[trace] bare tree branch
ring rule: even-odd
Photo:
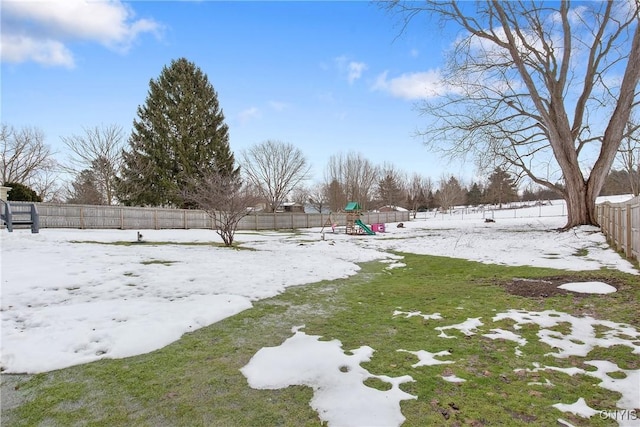
[[[2,156],[0,165],[2,174],[1,178],[3,183],[10,182],[15,182],[29,185],[33,185],[32,181],[42,169],[50,168],[53,164],[52,153],[50,149],[44,142],[44,135],[40,129],[27,127],[17,130],[3,123],[0,130],[0,136],[2,143],[1,152]]]
[[[190,190],[185,190],[183,194],[185,199],[193,203],[206,212],[213,221],[217,233],[222,239],[226,246],[232,246],[239,221],[250,213],[257,201],[256,197],[244,184],[241,179],[220,173],[208,172],[203,174],[203,178],[193,182]]]
[[[106,204],[110,205],[115,202],[114,185],[116,176],[121,164],[121,154],[125,140],[124,131],[120,126],[114,125],[103,126],[84,129],[84,135],[74,135],[61,138],[70,152],[67,169],[77,175],[84,170],[92,170],[98,189],[101,193]]]
[[[247,177],[258,189],[269,205],[269,211],[274,212],[284,202],[289,194],[301,183],[309,177],[310,167],[302,152],[291,144],[268,140],[268,141],[255,145],[242,153],[242,169]]]
[[[360,153],[351,152],[346,155],[342,153],[331,156],[326,167],[325,178],[327,185],[338,184],[342,192],[345,199],[342,204],[342,208],[350,201],[357,201],[365,211],[373,195],[374,187],[378,180],[379,176],[379,168],[373,165],[370,161],[363,157]]]
[[[603,186],[625,132],[624,127],[633,108],[638,105],[640,72],[640,43],[639,6],[637,2],[602,2],[573,5],[568,1],[552,3],[517,0],[508,2],[490,0],[486,2],[428,1],[422,3],[399,1],[383,2],[388,9],[404,19],[405,26],[421,14],[440,17],[443,22],[453,23],[463,30],[456,41],[443,74],[442,86],[451,89],[443,97],[425,100],[418,108],[431,119],[429,128],[419,134],[427,145],[452,157],[475,156],[483,159],[480,163],[491,164],[490,156],[509,166],[515,174],[526,174],[532,181],[556,191],[566,199],[568,208],[567,228],[582,224],[595,224],[595,200]],[[550,170],[558,171],[553,177],[548,174]]]

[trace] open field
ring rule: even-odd
[[[39,236],[24,233],[2,234],[2,425],[292,425],[465,425],[618,425],[639,425],[634,419],[640,405],[640,320],[637,316],[640,291],[637,268],[609,249],[597,229],[586,227],[563,233],[551,231],[565,222],[559,205],[539,209],[495,212],[495,223],[485,223],[480,214],[420,218],[401,227],[387,223],[387,233],[374,236],[321,235],[320,230],[238,234],[239,248],[222,248],[213,231],[142,231],[146,242],[132,245],[133,233],[121,231],[43,230]],[[557,286],[572,282],[587,292],[607,283],[617,292],[599,294],[565,291]]]

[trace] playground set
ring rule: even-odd
[[[362,208],[357,202],[349,202],[346,206],[344,210],[346,214],[346,220],[345,233],[351,235],[360,235],[365,234],[370,235],[374,235],[378,232],[385,232],[384,224],[381,223],[377,224],[372,224],[371,228],[360,220]],[[333,222],[330,217],[326,225],[331,225],[333,232],[335,233],[337,229],[337,224]]]

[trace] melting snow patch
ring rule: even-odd
[[[568,283],[558,286],[558,288],[574,292],[592,294],[606,294],[615,292],[618,290],[612,286],[602,282],[571,282],[573,283]]]
[[[538,385],[548,387],[554,387],[554,384],[550,381],[547,379],[546,378],[544,383],[540,382],[530,382],[526,384],[528,385]]]
[[[455,363],[452,361],[443,361],[435,359],[436,356],[444,356],[452,354],[447,351],[441,351],[436,353],[432,353],[424,350],[415,351],[411,351],[400,349],[399,348],[398,352],[404,352],[412,354],[418,357],[419,362],[411,366],[415,368],[421,366],[429,366],[441,364],[446,364]]]
[[[394,259],[386,259],[380,260],[381,263],[385,263],[389,265],[384,269],[390,270],[391,269],[397,268],[406,267],[406,264],[402,262],[398,261],[398,259],[402,259],[404,257],[398,257]]]
[[[588,406],[582,397],[572,404],[565,404],[559,403],[552,405],[554,407],[559,410],[563,412],[569,412],[575,415],[585,418],[590,418],[594,415],[598,414],[599,412]]]
[[[546,354],[559,358],[564,358],[572,356],[585,356],[596,347],[608,348],[618,345],[629,347],[634,354],[640,354],[640,346],[632,340],[640,338],[640,333],[631,326],[604,320],[598,320],[588,316],[582,317],[576,317],[565,313],[548,310],[541,312],[531,312],[519,310],[511,310],[507,312],[498,314],[492,319],[496,321],[507,319],[512,319],[517,323],[512,327],[517,330],[525,324],[536,324],[541,327],[537,334],[541,342],[545,343],[557,350],[557,353],[550,353]],[[549,328],[555,327],[563,323],[570,325],[570,332],[566,334]],[[602,331],[596,332],[596,325]]]
[[[434,328],[440,331],[439,337],[446,338],[456,338],[455,336],[451,336],[447,335],[444,331],[448,329],[458,329],[467,336],[475,335],[475,331],[478,327],[483,325],[479,318],[470,318],[464,322],[457,324],[448,326],[438,327]]]
[[[522,346],[527,345],[527,340],[516,334],[510,331],[505,330],[498,328],[490,330],[494,333],[488,334],[483,334],[483,336],[492,339],[501,339],[515,342]]]
[[[636,409],[640,401],[640,387],[637,386],[640,384],[640,369],[636,370],[628,370],[620,369],[617,364],[607,361],[587,361],[584,363],[598,368],[595,372],[587,371],[586,375],[598,378],[602,381],[599,385],[608,390],[620,393],[622,396],[617,403],[617,407],[625,409]],[[621,371],[625,376],[624,378],[613,378],[608,374]]]
[[[466,380],[458,377],[455,375],[450,375],[446,376],[442,376],[443,379],[448,382],[455,383],[459,383],[466,382]]]
[[[523,346],[527,344],[527,340],[519,335],[509,331],[498,328],[490,330],[494,333],[487,334],[483,334],[483,336],[492,339],[501,339],[509,341],[514,341],[520,345],[514,349],[515,355],[519,357],[523,354],[519,346]]]
[[[442,319],[442,317],[440,313],[427,314],[422,314],[422,312],[421,311],[417,311],[407,312],[395,310],[393,313],[394,317],[403,315],[407,318],[413,317],[416,316],[422,317],[424,320],[435,319],[435,320]]]
[[[390,269],[406,267],[406,264],[404,263],[398,262],[396,263],[391,263],[385,268],[389,270],[391,270]]]
[[[373,375],[359,365],[370,360],[374,350],[365,345],[345,355],[340,340],[320,341],[320,337],[308,335],[295,328],[294,334],[279,346],[261,348],[241,370],[247,379],[251,387],[258,389],[274,389],[285,388],[292,385],[302,385],[312,387],[315,393],[309,405],[317,411],[321,420],[331,426],[400,426],[405,420],[400,408],[400,401],[418,398],[399,389],[400,384],[413,381],[411,376],[392,377]],[[376,378],[391,385],[391,390],[383,391],[368,387],[363,382],[370,378]]]
[[[584,361],[585,364],[596,367],[596,371],[586,371],[580,368],[575,367],[569,368],[563,368],[551,366],[546,366],[542,367],[538,364],[534,364],[535,368],[525,370],[528,372],[537,372],[545,370],[551,370],[565,373],[571,376],[579,374],[585,375],[601,379],[599,386],[605,389],[616,392],[621,394],[622,396],[617,403],[618,408],[634,410],[640,400],[640,389],[638,385],[640,382],[640,369],[636,370],[625,370],[618,367],[617,364],[608,361],[598,360],[596,361]],[[619,372],[624,373],[624,378],[612,378],[609,374]]]

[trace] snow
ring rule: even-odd
[[[466,382],[466,380],[458,377],[455,375],[447,375],[440,377],[444,380],[448,382],[455,383],[459,383]]]
[[[567,368],[560,368],[552,366],[536,366],[532,369],[527,369],[528,372],[537,372],[550,370],[564,373],[571,376],[576,375],[585,375],[600,379],[601,381],[598,385],[603,388],[618,393],[622,396],[617,403],[617,407],[631,411],[635,410],[637,405],[640,400],[640,389],[638,385],[640,382],[640,369],[636,370],[628,370],[622,369],[612,362],[600,360],[584,361],[585,364],[596,367],[596,371],[588,371],[577,367]],[[615,373],[623,373],[625,378],[613,378],[608,374]],[[627,425],[640,425],[640,419],[626,421],[637,421],[633,424],[624,424]]]
[[[463,333],[464,335],[469,336],[474,335],[477,328],[484,325],[479,318],[471,318],[461,323],[447,326],[439,327],[434,328],[442,333],[440,333],[439,337],[446,338],[455,338],[457,337],[448,335],[443,331],[451,329],[456,329]]]
[[[569,412],[584,418],[589,418],[599,413],[599,412],[588,406],[584,398],[579,398],[575,403],[571,404],[561,404],[563,403],[553,404],[552,406],[563,412]]]
[[[400,410],[400,401],[417,398],[399,389],[400,384],[413,381],[409,375],[395,378],[371,374],[359,364],[370,360],[374,350],[366,346],[353,350],[347,355],[341,349],[342,345],[338,340],[320,341],[318,336],[309,336],[295,327],[294,335],[279,346],[264,348],[258,351],[247,365],[240,370],[248,379],[250,387],[261,389],[275,389],[287,387],[291,385],[305,385],[313,388],[314,396],[310,404],[329,425],[344,425],[345,418],[352,426],[378,426],[383,427],[403,424],[405,419]],[[391,385],[391,390],[383,391],[365,386],[363,382],[369,378],[376,378]]]
[[[495,328],[491,329],[492,333],[483,334],[483,336],[492,339],[500,339],[517,342],[521,347],[527,344],[527,340],[511,331],[500,329],[502,328]]]
[[[534,324],[541,328],[537,334],[541,342],[545,343],[558,351],[546,354],[558,358],[567,358],[573,356],[585,357],[592,350],[596,347],[609,348],[615,346],[625,346],[631,349],[633,354],[640,354],[640,345],[638,340],[640,333],[631,326],[604,320],[595,319],[589,316],[576,317],[569,314],[552,310],[547,310],[540,312],[531,312],[513,309],[504,313],[500,313],[493,317],[493,322],[510,319],[516,323],[512,327],[518,331],[524,325]],[[561,324],[570,324],[570,332],[566,334],[550,329]]]
[[[404,352],[412,354],[418,357],[419,361],[411,366],[415,368],[422,366],[432,366],[440,364],[450,364],[455,362],[453,361],[444,361],[436,359],[435,357],[439,357],[451,355],[451,353],[445,350],[434,353],[427,351],[423,350],[415,351],[411,351],[400,349],[399,348],[398,352]]]
[[[568,283],[558,286],[558,288],[571,291],[580,293],[595,294],[606,294],[616,292],[617,289],[614,287],[605,283],[596,281],[594,282],[578,282]]]
[[[326,233],[323,240],[319,228],[294,232],[238,232],[236,239],[243,249],[222,248],[212,245],[221,241],[212,230],[141,230],[146,244],[136,244],[137,230],[96,230],[42,229],[38,235],[25,230],[1,231],[1,366],[5,373],[40,373],[106,358],[120,358],[153,351],[179,339],[182,334],[211,324],[250,308],[254,301],[276,295],[293,286],[357,275],[359,262],[381,261],[389,268],[405,267],[397,251],[459,258],[502,265],[526,265],[573,270],[614,269],[637,275],[638,271],[611,248],[596,227],[580,227],[565,233],[552,231],[564,225],[566,218],[563,203],[556,201],[548,206],[491,212],[494,223],[484,223],[484,213],[425,214],[399,228],[387,223],[387,232],[365,237]],[[252,388],[277,388],[300,383],[314,388],[313,406],[328,425],[402,425],[401,401],[416,398],[399,390],[399,384],[413,380],[409,375],[397,378],[370,374],[359,364],[371,358],[375,350],[365,346],[345,354],[339,341],[323,341],[296,328],[293,336],[278,347],[261,349],[243,370]],[[470,318],[455,325],[440,315],[394,310],[392,317],[418,318],[446,337],[455,337],[444,332],[453,329],[473,339],[501,339],[517,342],[516,353],[525,350],[527,342],[516,333],[523,323],[539,326],[538,338],[556,349],[553,357],[585,356],[596,346],[626,345],[639,355],[638,332],[629,326],[550,311],[537,313],[514,310],[498,314],[492,319]],[[573,374],[596,376],[604,388],[619,390],[636,386],[636,391],[625,391],[619,403],[623,407],[639,400],[637,384],[640,380],[638,371],[622,370],[610,362],[588,361],[597,371],[574,370]],[[432,353],[424,349],[399,350],[416,355],[415,369],[426,369],[431,363],[454,363],[437,359],[447,352]],[[578,292],[610,292],[606,283],[566,284]],[[385,393],[363,385],[363,380],[373,377],[392,385]],[[562,321],[571,324],[571,334],[564,335],[550,329]],[[625,379],[612,379],[606,374],[615,370],[626,373]],[[503,319],[512,319],[511,330],[504,329]],[[560,406],[566,411],[581,410],[575,406]],[[474,335],[480,327],[492,334]],[[454,376],[444,380],[462,380]]]

